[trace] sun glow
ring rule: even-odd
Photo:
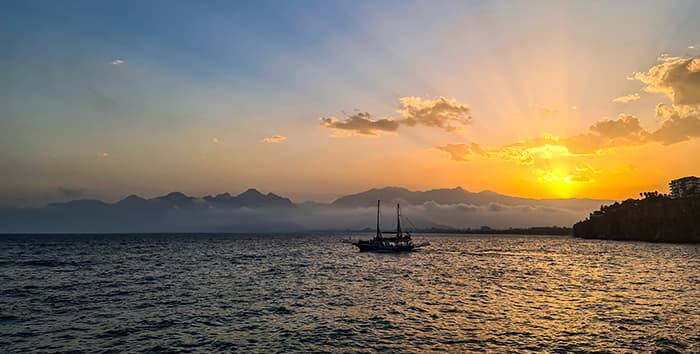
[[[580,183],[593,182],[594,179],[576,175],[571,175],[569,171],[572,169],[561,165],[550,169],[536,169],[537,181],[538,183],[546,186],[546,188],[550,189],[551,194],[562,198],[566,198],[574,196],[578,190],[578,186]]]

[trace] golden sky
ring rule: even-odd
[[[312,9],[291,2],[272,9],[261,5],[239,8],[235,2],[216,9],[194,4],[164,11],[147,4],[114,4],[110,11],[87,6],[75,10],[56,3],[41,9],[22,5],[2,12],[4,52],[0,53],[2,108],[0,112],[0,166],[4,172],[0,193],[0,205],[20,205],[78,198],[118,199],[132,193],[153,196],[176,190],[195,195],[242,191],[252,187],[302,200],[331,200],[336,196],[382,186],[399,186],[420,190],[460,186],[471,191],[489,190],[522,197],[624,199],[652,189],[666,193],[669,180],[700,173],[700,36],[700,23],[691,14],[700,12],[700,5],[693,1],[589,3],[527,1],[503,3],[412,3],[328,2]]]

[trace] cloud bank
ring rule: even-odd
[[[107,204],[94,200],[81,200],[68,203],[59,203],[43,208],[0,208],[0,232],[292,232],[314,230],[357,230],[375,227],[376,207],[343,207],[326,204],[302,204],[286,207],[257,206],[227,207],[198,198],[171,205],[172,201],[163,200],[150,203],[133,196],[117,204]],[[544,226],[549,225],[570,225],[586,216],[591,210],[590,203],[570,202],[568,206],[532,201],[515,204],[488,202],[482,204],[425,202],[412,204],[401,202],[402,214],[411,221],[403,226],[408,229],[437,227],[474,228],[486,225],[494,228]],[[383,230],[388,231],[395,228],[395,209],[384,206],[381,217]]]

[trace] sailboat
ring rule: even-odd
[[[377,216],[376,233],[375,237],[369,240],[359,240],[353,244],[358,247],[361,252],[367,251],[380,252],[409,252],[414,250],[421,246],[429,245],[429,243],[424,243],[419,245],[415,245],[412,240],[409,232],[403,232],[401,228],[401,218],[400,205],[397,203],[397,224],[396,231],[382,232],[380,228],[380,202],[378,199],[377,204]],[[392,236],[386,237],[382,234],[395,234]]]

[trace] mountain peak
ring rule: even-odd
[[[164,202],[175,205],[181,205],[181,206],[190,204],[195,198],[188,196],[181,192],[172,192],[160,197],[155,198],[156,201]]]
[[[371,189],[375,191],[392,192],[408,192],[409,190],[403,187],[395,186],[387,186],[387,187]]]
[[[130,204],[128,205],[147,202],[147,200],[135,194],[131,194],[116,203],[118,205]]]
[[[189,198],[188,196],[181,192],[171,192],[166,195],[162,197],[165,198],[170,199],[179,198]]]
[[[244,192],[238,195],[238,197],[247,196],[264,196],[264,195],[254,188],[249,188]]]
[[[496,195],[500,194],[493,191],[486,189],[487,190],[483,190],[479,192],[478,193],[478,194],[483,195]]]

